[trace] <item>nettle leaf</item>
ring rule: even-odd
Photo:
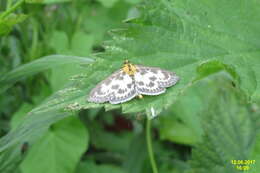
[[[207,104],[209,100],[210,96],[216,94],[215,91],[217,87],[216,83],[217,79],[215,75],[213,75],[207,78],[196,83],[193,87],[188,88],[182,96],[182,97],[177,100],[167,111],[162,112],[159,118],[160,122],[159,129],[160,139],[164,140],[168,140],[177,143],[192,145],[196,144],[197,142],[201,141],[201,137],[203,133],[201,126],[201,119],[200,112],[204,109]],[[226,76],[222,75],[218,78],[223,78],[226,80],[229,80]],[[205,93],[210,93],[206,95]]]
[[[232,88],[228,88],[223,82],[223,87],[217,91],[215,96],[211,98],[209,104],[205,110],[201,112],[203,119],[203,128],[205,134],[202,141],[193,148],[191,164],[193,172],[198,172],[203,173],[210,172],[215,173],[219,172],[228,173],[235,173],[240,171],[236,166],[231,163],[231,160],[245,160],[252,159],[250,155],[254,147],[258,130],[257,123],[259,120],[259,113],[253,112],[251,106],[247,104],[243,95]],[[254,165],[248,165],[250,169],[255,170]]]
[[[256,100],[259,96],[259,92],[258,85],[260,77],[259,68],[260,63],[258,47],[260,43],[257,38],[259,34],[260,25],[257,25],[257,19],[259,7],[252,1],[248,1],[248,6],[240,6],[239,10],[232,8],[243,1],[232,0],[228,2],[215,0],[206,3],[183,1],[162,1],[152,0],[145,4],[141,10],[143,15],[138,19],[130,20],[131,23],[124,29],[112,31],[113,40],[105,43],[106,53],[96,55],[100,58],[86,71],[88,77],[82,80],[82,85],[78,84],[78,88],[82,94],[74,102],[78,109],[104,106],[108,110],[122,107],[123,113],[148,111],[153,107],[159,113],[163,109],[168,107],[173,104],[180,94],[195,81],[197,81],[207,76],[223,70],[229,73],[233,78],[235,85],[245,92],[249,99]],[[91,89],[99,82],[114,71],[120,68],[124,59],[128,59],[134,63],[150,66],[158,66],[165,69],[176,72],[181,78],[177,85],[168,89],[166,93],[155,97],[147,96],[141,100],[135,99],[131,101],[120,105],[100,104],[95,104],[86,102],[86,97]],[[216,7],[221,7],[225,15],[220,15],[215,11]],[[52,104],[47,103],[43,109],[50,109]],[[241,11],[250,11],[249,15],[241,14]],[[241,25],[241,21],[249,23]],[[239,20],[234,20],[239,17]]]
[[[215,48],[219,49],[218,54],[211,57],[216,59],[229,66],[229,69],[233,69],[236,73],[239,79],[235,81],[244,92],[254,100],[259,98],[259,69],[260,60],[259,57],[259,47],[260,43],[258,39],[259,33],[258,31],[260,26],[257,22],[259,18],[259,3],[253,0],[247,1],[246,5],[242,5],[244,2],[240,0],[238,1],[234,0],[227,2],[223,0],[219,1],[215,0],[206,3],[202,2],[190,2],[186,0],[184,1],[174,1],[172,4],[171,9],[175,11],[182,19],[183,25],[185,28],[187,35],[192,35],[196,40],[201,41],[215,47]],[[218,9],[221,9],[221,16],[218,12]],[[251,11],[248,13],[245,11]],[[191,34],[187,33],[191,32]]]
[[[74,171],[79,160],[81,156],[86,149],[88,141],[88,135],[86,130],[84,126],[77,117],[73,116],[72,117],[68,117],[59,122],[52,126],[42,138],[35,143],[29,151],[24,161],[22,162],[21,167],[22,172],[26,173],[31,172],[37,172],[42,173],[40,172],[57,173],[70,173]]]

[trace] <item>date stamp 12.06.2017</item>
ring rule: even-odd
[[[256,160],[231,160],[231,164],[234,165],[237,170],[245,171],[250,170],[251,166],[255,164],[256,162]]]

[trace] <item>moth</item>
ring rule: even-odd
[[[121,69],[117,70],[104,80],[98,83],[96,87],[92,89],[87,99],[89,102],[100,103],[108,102],[112,104],[117,104],[129,101],[137,96],[142,99],[142,95],[159,95],[165,92],[167,87],[173,86],[178,82],[180,78],[173,72],[161,69],[157,67],[151,67],[139,65],[135,65],[126,60],[123,65]]]

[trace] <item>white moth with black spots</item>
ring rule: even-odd
[[[92,89],[88,97],[88,102],[100,103],[109,102],[112,104],[117,104],[122,103],[128,101],[137,96],[138,96],[142,99],[142,95],[158,95],[164,93],[166,90],[166,88],[174,85],[178,82],[179,78],[175,73],[155,67],[150,67],[139,65],[132,65],[129,61],[125,61],[123,67],[115,72],[107,78],[99,83],[94,89]]]

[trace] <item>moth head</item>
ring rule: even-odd
[[[130,61],[129,60],[125,60],[124,63],[124,65],[130,64]]]
[[[131,64],[129,60],[125,60],[122,68],[125,73],[131,76],[135,74],[137,70],[135,66],[136,65]]]

